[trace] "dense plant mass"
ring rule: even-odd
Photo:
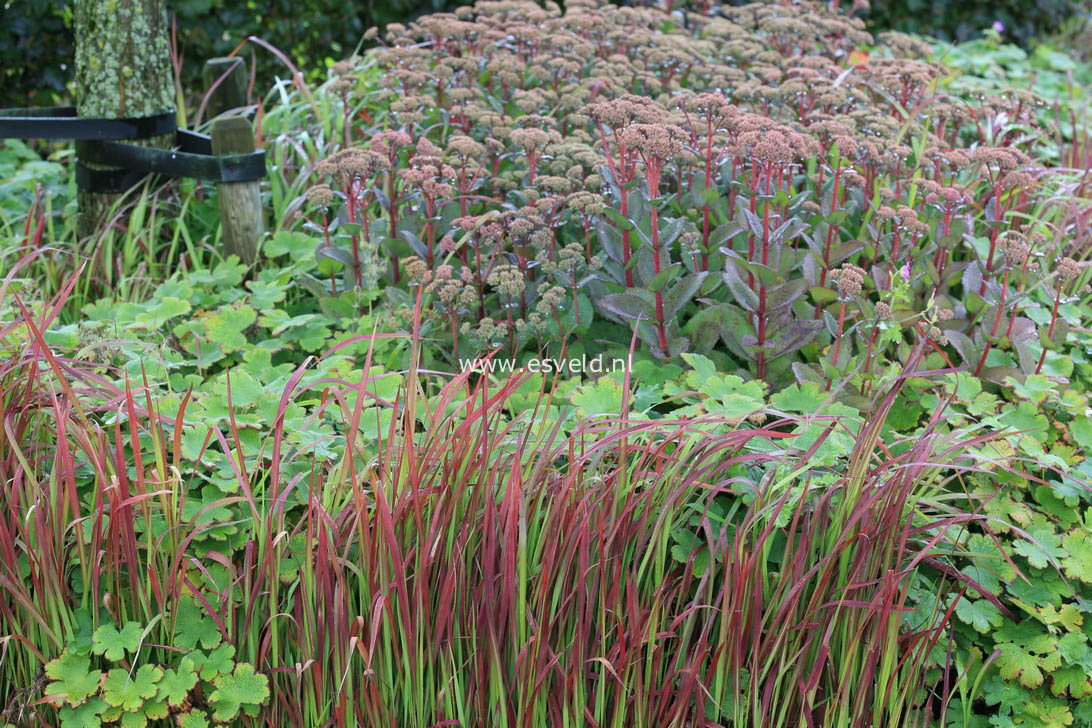
[[[1016,39],[1023,45],[1033,41],[1039,36],[1056,30],[1088,7],[1086,3],[1076,0],[1036,0],[1032,3],[1013,0],[985,3],[944,0],[876,0],[870,3],[864,17],[870,24],[885,28],[897,28],[909,33],[919,33],[948,40],[971,41],[983,28],[997,27],[1009,37]]]
[[[895,33],[870,34],[861,21],[822,2],[637,8],[568,1],[564,7],[494,0],[368,34],[378,48],[336,64],[320,89],[295,74],[262,101],[254,126],[270,157],[265,198],[275,218],[254,267],[219,253],[216,191],[194,182],[132,190],[90,240],[74,238],[75,196],[63,150],[44,162],[21,143],[0,149],[0,716],[6,725],[121,726],[1092,726],[1092,426],[1088,259],[1092,248],[1087,66],[1045,45],[1029,55],[992,35],[951,49]]]
[[[342,76],[328,88],[345,102],[342,137],[362,140],[314,162],[314,181],[302,213],[327,243],[319,252],[345,267],[343,286],[373,288],[388,256],[394,283],[429,294],[429,335],[448,339],[454,358],[500,346],[510,353],[547,348],[576,333],[588,352],[626,340],[631,322],[652,355],[666,359],[691,350],[779,385],[798,377],[823,382],[855,373],[854,389],[866,394],[877,366],[907,357],[907,331],[923,331],[959,365],[1000,381],[1014,369],[1041,374],[1067,327],[1048,308],[1079,293],[1071,255],[1088,241],[1054,220],[1069,193],[1083,191],[1082,182],[1051,178],[1032,158],[1055,139],[1036,113],[1044,100],[1028,92],[966,100],[940,90],[944,67],[910,58],[929,55],[928,46],[896,34],[884,34],[867,55],[854,49],[873,41],[859,22],[810,5],[761,4],[726,9],[717,17],[570,3],[565,15],[524,4],[486,3],[450,16],[437,15],[389,33],[387,48],[336,69]]]

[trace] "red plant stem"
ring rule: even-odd
[[[484,283],[481,254],[481,241],[479,238],[474,246],[476,260],[475,265],[476,286],[478,292],[479,314],[479,319],[485,318],[484,299]]]
[[[767,300],[767,288],[764,281],[760,281],[758,296],[759,300],[756,313],[757,323],[757,345],[760,349],[756,356],[756,374],[759,379],[765,379],[767,365],[765,352],[760,348],[765,345],[767,324],[766,308]],[[769,201],[767,200],[763,207],[763,233],[761,259],[763,265],[768,265],[769,243]]]
[[[992,268],[995,254],[997,241],[1000,229],[999,225],[994,225],[990,233],[990,245],[986,267],[986,275],[981,279],[978,295],[981,296],[985,294],[987,279],[992,272]],[[1002,218],[1001,205],[1000,201],[1001,191],[999,185],[995,185],[994,191],[995,211],[995,217],[999,222]]]
[[[391,167],[388,177],[389,229],[390,240],[394,241],[397,237],[396,199],[395,182],[395,153],[392,146],[390,157]],[[393,283],[400,283],[400,267],[398,257],[392,254],[391,259],[393,274]]]
[[[836,370],[840,351],[841,340],[843,335],[846,308],[846,304],[843,300],[840,305],[839,312],[838,331],[834,346],[832,358],[832,364]],[[828,392],[832,382],[828,381],[827,386]]]
[[[1016,318],[1016,311],[1014,310],[1013,314],[1010,316],[1006,332],[1007,337],[1011,338]],[[1017,287],[1017,294],[1020,295],[1024,292],[1026,278],[1023,278]],[[1030,255],[1024,262],[1021,268],[1022,275],[1026,276],[1028,264],[1031,259]]]
[[[1010,274],[1010,270],[1006,270],[1004,273],[999,302],[996,309],[995,319],[991,329],[991,337],[996,337],[1000,325],[1007,289]],[[987,341],[975,371],[975,377],[980,376],[982,370],[992,347],[991,343]]]
[[[457,317],[453,312],[450,317],[451,325],[451,332],[453,344],[453,348],[454,356],[457,362],[459,356],[458,339],[458,332]]]
[[[348,205],[347,203],[348,218],[350,223],[354,223],[357,221],[356,212],[358,191],[363,181],[351,179],[347,189]],[[354,279],[358,288],[362,286],[362,280],[359,245],[359,234],[353,233],[351,237]]]
[[[620,146],[618,163],[616,164],[608,144],[604,130],[600,124],[599,128],[601,143],[607,163],[618,185],[620,198],[619,203],[619,211],[623,218],[627,217],[628,211],[627,194],[624,186],[627,182],[625,161],[626,153],[625,148]],[[634,286],[633,273],[630,265],[631,253],[630,230],[622,230],[621,234],[623,245],[623,263],[626,285],[631,288]]]
[[[874,344],[878,336],[878,326],[874,326],[866,347],[866,357],[864,369],[864,373],[867,375],[870,371],[871,358]]]
[[[834,239],[836,235],[840,230],[840,226],[832,225],[829,226],[824,248],[824,265],[820,272],[819,286],[825,286],[830,266],[830,254]],[[833,184],[831,209],[832,213],[838,209],[839,190],[841,167],[840,162],[835,171]],[[820,317],[821,311],[821,304],[816,304],[815,310],[813,316],[816,320]]]
[[[703,201],[703,239],[700,270],[704,272],[708,271],[709,261],[710,209],[707,201]],[[712,144],[713,140],[712,117],[707,116],[707,141],[705,155],[705,189],[709,190],[712,185]]]
[[[632,267],[630,264],[632,254],[630,232],[627,228],[622,231],[623,253],[623,264],[625,271],[625,281],[627,287],[634,287],[634,281]],[[620,213],[624,219],[628,214],[627,194],[625,190],[620,186]]]
[[[1052,338],[1058,315],[1060,303],[1060,299],[1062,295],[1063,284],[1059,284],[1056,289],[1052,313],[1051,322],[1048,328],[1047,338],[1048,342]],[[1035,373],[1039,374],[1045,361],[1048,348],[1044,346],[1043,350],[1036,368]]]
[[[669,356],[664,306],[663,291],[661,288],[655,292],[655,297],[657,334],[659,346],[665,357]],[[659,275],[662,270],[661,248],[658,227],[658,213],[656,205],[652,204],[650,208],[650,219],[653,253],[654,275]],[[650,197],[659,194],[660,161],[650,157],[646,162]]]
[[[757,161],[753,161],[752,164],[751,185],[750,183],[751,193],[749,203],[750,213],[755,214],[757,207],[757,182],[759,178],[758,167]],[[748,236],[748,263],[754,262],[755,246],[755,236],[752,230]],[[748,270],[748,287],[754,290],[754,276],[752,272]]]
[[[427,255],[427,262],[430,269],[432,269],[434,262],[434,233],[433,218],[436,212],[434,199],[430,196],[426,196],[426,212],[428,219],[426,223]]]

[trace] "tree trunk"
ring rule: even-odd
[[[169,54],[167,17],[164,0],[77,0],[75,10],[76,56],[76,102],[78,115],[82,117],[123,118],[147,116],[162,113],[173,108],[173,79]],[[85,235],[93,232],[117,196],[91,193],[80,191],[80,229]],[[135,142],[167,148],[173,141],[173,134]]]

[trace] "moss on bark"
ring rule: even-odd
[[[77,0],[75,10],[76,54],[76,103],[79,116],[109,118],[137,117],[161,113],[173,107],[173,81],[168,46],[168,26],[164,0]],[[81,231],[90,235],[115,196],[80,193]],[[169,146],[172,139],[168,136],[143,141],[152,146]]]

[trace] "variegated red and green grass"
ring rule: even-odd
[[[1,369],[4,438],[0,444],[0,633],[6,634],[0,664],[4,700],[22,694],[41,725],[53,720],[49,704],[18,690],[34,684],[44,662],[60,653],[80,606],[105,619],[151,625],[140,660],[154,662],[172,648],[173,606],[182,594],[193,594],[239,657],[271,677],[272,698],[255,723],[271,726],[788,726],[925,725],[943,709],[952,686],[934,659],[954,603],[906,628],[907,593],[917,574],[945,563],[949,529],[975,519],[945,487],[945,468],[975,444],[933,428],[894,456],[879,435],[902,379],[877,401],[872,423],[860,429],[857,447],[840,472],[819,472],[794,445],[783,417],[771,412],[762,426],[721,427],[716,435],[696,422],[630,421],[624,413],[565,434],[550,420],[547,393],[534,410],[510,419],[504,407],[521,382],[517,375],[495,386],[460,375],[440,384],[411,369],[378,450],[365,450],[357,436],[368,376],[355,393],[330,387],[321,405],[344,411],[343,457],[287,477],[285,465],[305,455],[286,448],[282,417],[268,425],[265,467],[247,473],[236,458],[238,490],[202,512],[226,506],[245,537],[237,550],[197,551],[193,540],[218,522],[197,524],[178,515],[199,462],[187,462],[179,441],[185,406],[174,421],[159,416],[147,389],[134,383],[120,389],[49,349],[41,334],[63,302],[65,292],[1,331],[5,342],[23,344]],[[698,512],[701,547],[682,562],[671,554],[671,533]],[[233,426],[210,430],[205,445],[234,456],[239,434]],[[229,585],[218,592],[202,577],[213,563],[227,569]],[[716,498],[733,503],[725,526],[707,516]],[[282,394],[282,411],[295,395],[306,361]]]

